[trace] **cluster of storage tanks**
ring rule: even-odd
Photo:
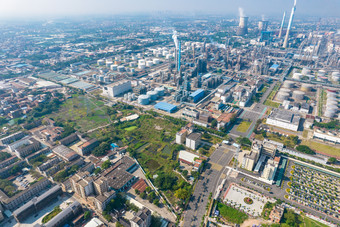
[[[131,102],[131,101],[136,100],[136,95],[130,92],[126,94],[124,94],[124,100]]]
[[[160,63],[160,60],[156,58],[152,59],[144,60],[146,59],[140,59],[138,62],[138,68],[140,69],[144,69],[146,67],[153,67],[151,66],[156,65]]]
[[[168,48],[164,47],[162,48],[153,49],[153,52],[154,56],[159,57],[157,58],[161,57],[165,57],[167,59],[173,58],[174,56],[174,51],[172,50],[168,50]]]
[[[291,93],[291,89],[295,87],[295,82],[291,81],[285,81],[282,87],[279,91],[276,97],[277,100],[281,101],[288,100],[291,96],[294,100],[299,101],[300,101],[304,99],[306,91],[307,92],[311,92],[313,88],[313,85],[309,84],[304,84],[306,83],[301,84],[300,90],[295,90],[292,92]]]
[[[165,89],[163,88],[165,87],[156,87],[154,90],[150,91],[148,91],[146,95],[140,95],[138,98],[138,103],[142,105],[147,105],[151,102],[157,100],[159,97],[164,96]]]
[[[333,91],[327,91],[327,98],[326,107],[324,115],[325,117],[334,118],[335,116],[338,112],[339,108],[338,107],[339,99],[337,97],[337,93]]]

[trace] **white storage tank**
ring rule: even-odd
[[[147,67],[149,67],[153,66],[153,61],[147,61],[146,64]]]
[[[300,73],[294,73],[292,78],[298,80],[302,80],[300,79],[304,76]]]
[[[117,71],[118,65],[114,64],[115,65],[111,65],[110,68],[112,71]]]
[[[155,64],[155,65],[160,63],[160,60],[156,58],[154,59],[153,60],[153,64]]]
[[[162,87],[158,87],[156,88],[155,89],[155,90],[158,94],[158,96],[163,96],[164,94],[164,88]]]
[[[290,94],[286,92],[278,92],[277,96],[277,100],[284,101],[284,100],[288,100],[290,96]]]
[[[305,92],[297,90],[295,90],[294,92],[293,90],[293,94],[292,97],[297,100],[303,100],[304,98]]]
[[[285,81],[283,85],[284,88],[293,88],[295,84],[295,82],[291,81]]]
[[[124,72],[125,71],[125,67],[123,66],[118,66],[117,69],[118,72]]]
[[[309,84],[302,84],[301,86],[301,90],[307,92],[308,92],[312,91],[313,87],[313,85]]]
[[[138,103],[142,105],[148,105],[150,101],[150,97],[147,95],[140,95],[138,98]]]
[[[303,74],[305,76],[311,73],[311,71],[308,67],[304,67],[302,70],[301,74],[302,72],[302,76]]]
[[[147,94],[148,96],[149,94],[150,100],[154,100],[152,101],[157,100],[158,96],[157,92],[155,91],[148,91]]]
[[[325,70],[319,70],[318,72],[318,76],[325,76],[326,72]]]

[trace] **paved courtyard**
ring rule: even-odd
[[[254,217],[260,216],[262,212],[264,206],[267,202],[268,201],[275,202],[270,200],[266,197],[262,195],[256,193],[256,194],[250,191],[238,186],[234,184],[231,184],[226,193],[224,197],[224,200],[228,205],[240,210]],[[244,202],[244,199],[248,197],[252,199],[253,203],[252,204],[248,204]]]

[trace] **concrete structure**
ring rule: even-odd
[[[296,8],[296,0],[294,1],[294,5],[292,9],[289,22],[286,34],[283,45],[283,48],[287,48],[288,44],[290,31],[294,16]]]
[[[297,131],[299,127],[301,118],[299,115],[291,113],[291,112],[285,110],[273,109],[266,121],[267,124],[279,127],[286,129],[292,130],[293,131]]]
[[[264,180],[268,180],[268,181],[273,183],[275,175],[278,165],[279,164],[272,159],[269,159],[266,164],[261,176],[261,178],[266,179]]]
[[[53,218],[45,224],[42,226],[47,227],[57,227],[62,226],[82,212],[82,208],[80,203],[76,201],[63,210]]]
[[[40,143],[36,140],[33,138],[25,138],[8,145],[8,147],[10,151],[15,153],[17,156],[18,157],[22,159],[26,157],[34,152],[38,151],[40,148]]]
[[[135,217],[130,220],[131,227],[149,227],[151,224],[151,211],[145,207],[144,207],[136,213]]]
[[[199,157],[199,156],[190,152],[183,150],[182,149],[179,153],[178,161],[179,160],[181,162],[185,163],[189,165],[193,165],[195,164],[195,160],[200,158]]]
[[[315,129],[313,133],[313,138],[315,138],[320,139],[325,141],[330,142],[337,144],[340,144],[340,133],[339,133],[334,130],[334,131],[318,129]]]
[[[116,195],[115,191],[111,191],[107,192],[104,192],[103,195],[99,195],[95,197],[94,202],[96,209],[100,211],[101,212],[103,212],[108,204],[110,203],[110,201],[116,197]]]
[[[17,132],[6,137],[0,139],[0,141],[2,145],[6,145],[14,142],[18,140],[23,138],[26,134],[24,132],[20,131],[18,132]]]
[[[85,199],[89,196],[93,194],[94,193],[93,180],[93,179],[90,175],[89,177],[89,173],[84,172],[81,172],[77,173],[73,176],[70,179],[72,190],[81,197]]]
[[[69,148],[63,145],[60,145],[52,149],[53,153],[54,153],[60,157],[64,160],[67,161],[71,161],[76,159],[80,157],[79,156],[76,152]]]
[[[13,212],[13,215],[16,220],[20,223],[31,215],[38,212],[42,209],[47,205],[48,205],[62,193],[61,187],[58,185],[56,185],[38,197],[36,197],[31,200]]]
[[[186,146],[191,149],[194,150],[196,150],[199,146],[201,142],[201,134],[199,133],[193,133],[189,134],[186,138]]]
[[[105,86],[103,88],[103,93],[111,97],[116,97],[125,93],[132,90],[131,83],[131,81],[121,81],[123,82],[119,82]]]

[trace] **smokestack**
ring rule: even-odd
[[[287,48],[288,44],[289,35],[291,27],[295,12],[296,8],[296,0],[294,1],[294,5],[292,9],[289,22],[285,38],[283,45],[284,48]]]
[[[181,43],[179,40],[178,53],[178,72],[180,72],[181,64]]]
[[[258,25],[258,29],[261,31],[266,31],[268,27],[269,21],[261,20],[263,21],[259,21]]]
[[[247,28],[248,21],[248,17],[245,16],[243,8],[239,7],[239,13],[240,19],[239,26],[237,31],[237,35],[242,36],[248,33],[248,26]]]
[[[281,38],[282,34],[282,31],[284,24],[286,13],[285,11],[283,14],[283,16],[281,24],[278,38]]]

